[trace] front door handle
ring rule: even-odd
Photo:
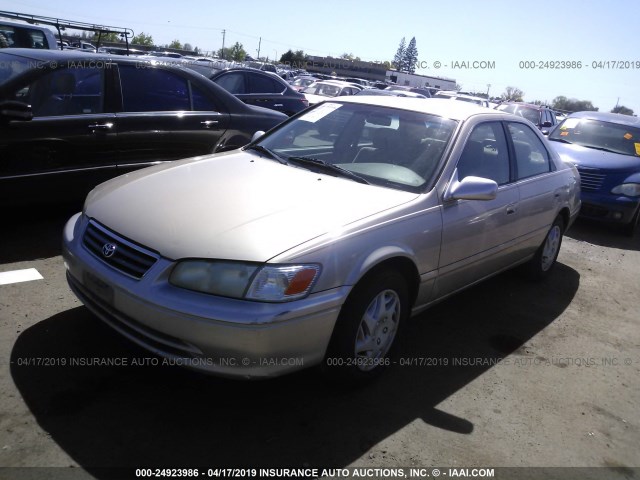
[[[206,121],[199,122],[204,128],[209,129],[216,127],[220,123],[216,120],[206,120]]]
[[[517,205],[515,204],[511,204],[506,207],[506,211],[507,215],[511,215],[516,213],[517,211]]]

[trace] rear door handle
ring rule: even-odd
[[[113,127],[113,123],[109,122],[110,123],[99,124],[97,123],[93,124],[89,124],[87,128],[94,131],[99,130],[109,130]]]
[[[209,129],[216,127],[220,123],[216,120],[206,120],[206,121],[199,122],[204,128]]]

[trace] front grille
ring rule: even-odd
[[[581,182],[581,189],[587,191],[598,191],[601,187],[605,178],[605,174],[597,173],[578,168],[580,174]]]
[[[134,278],[141,279],[144,275],[158,259],[159,255],[122,237],[96,222],[91,220],[85,232],[83,239],[83,246],[96,257],[113,268]]]

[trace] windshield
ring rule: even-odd
[[[640,128],[602,121],[597,120],[573,118],[567,118],[550,134],[549,139],[569,143],[573,143],[591,148],[602,149],[625,155],[634,156],[640,156]]]
[[[334,97],[338,96],[341,90],[341,86],[321,82],[313,83],[302,90],[303,93],[306,93],[318,95],[330,97]]]
[[[0,85],[1,85],[14,78],[30,68],[33,61],[29,59],[13,55],[9,55],[4,53],[0,53]]]
[[[296,78],[292,83],[292,85],[299,86],[307,86],[314,82],[314,80],[305,78]]]
[[[456,100],[461,101],[482,105],[482,101],[481,100],[468,97],[464,97],[458,96],[453,98]]]
[[[276,130],[257,143],[286,161],[291,158],[293,166],[301,166],[300,159],[313,160],[316,165],[321,163],[338,166],[371,184],[415,192],[420,191],[433,180],[442,163],[443,155],[457,125],[456,121],[429,114],[371,105],[325,102]],[[312,170],[312,162],[307,162]]]

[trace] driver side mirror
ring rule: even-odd
[[[14,120],[21,121],[30,121],[33,117],[33,113],[30,105],[16,101],[0,101],[0,120],[7,123]]]
[[[259,130],[254,133],[251,139],[251,143],[255,142],[257,140],[262,136],[266,133],[265,132],[261,130]]]
[[[495,181],[485,178],[472,176],[468,176],[459,181],[457,172],[453,178],[455,178],[444,197],[445,200],[492,200],[496,198],[498,189],[498,185]]]

